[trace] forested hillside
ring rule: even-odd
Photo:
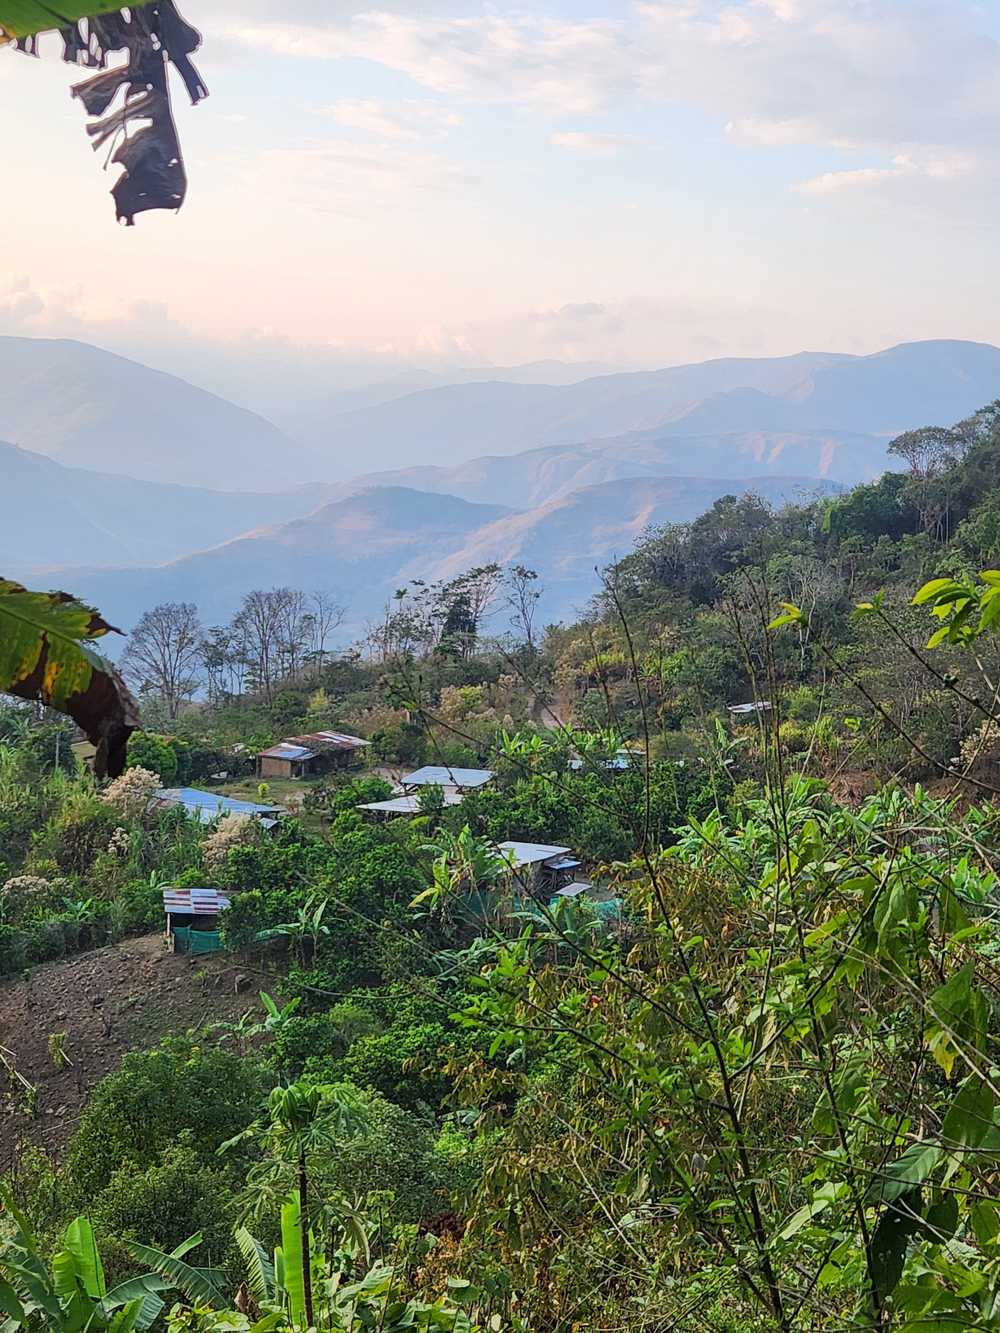
[[[724,496],[691,522],[655,526],[603,573],[601,590],[577,623],[545,625],[536,569],[483,563],[424,579],[417,567],[350,651],[330,651],[338,606],[290,587],[247,589],[231,621],[207,629],[192,598],[148,608],[122,659],[142,712],[122,777],[96,779],[69,724],[53,711],[12,702],[0,716],[0,1013],[33,1014],[45,1043],[0,1015],[0,1087],[4,1095],[0,1292],[8,1330],[168,1327],[174,1333],[424,1328],[519,1333],[631,1330],[929,1333],[1000,1329],[1000,977],[999,973],[1000,613],[1000,404],[956,424],[906,433],[889,450],[899,470],[852,490],[775,508],[756,495]],[[41,1004],[54,968],[118,941],[154,956],[167,930],[204,1013],[180,1003],[131,1030],[118,992],[113,1033],[134,1032],[120,1059],[92,1061],[96,1012]],[[163,890],[225,899],[210,922],[165,919]],[[70,1073],[78,1084],[79,1118],[54,1134]]]

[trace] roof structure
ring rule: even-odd
[[[498,844],[498,849],[516,870],[545,863],[566,856],[570,851],[569,847],[538,844],[515,841],[505,841]]]
[[[586,768],[600,768],[613,771],[627,771],[632,765],[632,759],[629,752],[621,752],[613,757],[601,760],[589,760],[578,757],[571,760],[569,766],[572,771],[580,771]]]
[[[164,914],[216,915],[230,906],[230,898],[213,888],[196,888],[164,889],[162,893]]]
[[[441,766],[425,766],[401,778],[403,787],[431,785],[453,786],[465,789],[476,789],[489,783],[494,775],[491,770],[479,769],[456,768]]]
[[[288,738],[261,752],[259,757],[283,759],[296,761],[310,759],[327,752],[351,752],[368,746],[370,742],[361,738],[344,733],[332,731],[322,731],[305,735]]]
[[[223,794],[208,792],[190,788],[162,789],[155,793],[150,804],[151,810],[163,810],[180,806],[207,825],[220,815],[231,814],[243,814],[259,818],[265,826],[270,826],[287,813],[283,807],[275,805],[264,805],[239,800]]]
[[[358,804],[358,809],[389,814],[416,814],[422,812],[419,795],[405,795],[382,801]],[[461,804],[463,797],[457,793],[444,792],[444,806],[451,806]]]
[[[736,715],[751,715],[760,712],[770,711],[772,707],[771,701],[756,701],[739,704],[730,704],[726,706],[730,713]]]
[[[589,882],[577,881],[557,889],[552,897],[575,898],[591,890],[593,886]]]

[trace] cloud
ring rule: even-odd
[[[561,131],[551,134],[550,141],[553,145],[586,154],[610,154],[634,144],[635,140],[629,136],[581,131]]]
[[[624,24],[610,19],[568,20],[518,13],[446,18],[380,11],[354,15],[350,20],[314,24],[268,23],[233,26],[230,38],[286,56],[320,59],[358,58],[372,61],[404,74],[425,88],[486,103],[509,102],[575,112],[590,112],[628,95],[635,86],[635,60]]]
[[[322,109],[340,126],[387,139],[412,141],[428,137],[440,137],[463,123],[461,115],[440,105],[413,100],[392,103],[374,98],[343,98]]]
[[[956,154],[919,160],[905,154],[896,155],[889,167],[871,167],[829,172],[797,184],[794,188],[801,194],[821,196],[876,190],[902,182],[920,181],[950,183],[975,175],[980,164],[975,156],[968,154]]]

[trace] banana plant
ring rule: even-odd
[[[60,1245],[47,1266],[28,1222],[7,1190],[0,1190],[0,1312],[7,1317],[2,1326],[6,1333],[35,1333],[40,1328],[54,1333],[129,1333],[150,1328],[166,1305],[161,1293],[174,1288],[192,1299],[221,1299],[209,1270],[192,1269],[183,1262],[182,1256],[201,1242],[200,1234],[192,1237],[170,1255],[142,1246],[133,1247],[153,1271],[107,1288],[100,1252],[90,1222],[82,1216],[69,1223]]]
[[[117,671],[93,650],[93,642],[117,631],[96,611],[63,592],[32,592],[17,583],[0,578],[0,691],[49,706],[70,716],[96,747],[95,770],[99,775],[117,776],[124,770],[128,739],[139,723],[137,704]]]

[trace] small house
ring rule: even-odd
[[[163,811],[175,808],[181,808],[204,824],[210,824],[218,817],[230,814],[248,815],[259,819],[263,827],[271,828],[288,812],[281,806],[260,804],[240,800],[224,794],[202,791],[190,787],[158,790],[151,799],[149,809],[153,811]]]
[[[493,771],[445,766],[425,766],[403,777],[400,782],[405,795],[415,795],[423,788],[430,786],[439,786],[444,790],[447,799],[449,794],[460,796],[467,792],[477,790],[489,784],[494,776]]]
[[[498,850],[511,867],[512,875],[525,891],[536,897],[551,897],[559,890],[570,883],[582,864],[567,847],[512,841],[498,843]]]
[[[257,755],[257,776],[263,779],[272,778],[295,779],[322,776],[354,767],[359,763],[362,752],[370,743],[362,738],[334,731],[324,731],[285,739]]]
[[[215,889],[206,887],[163,889],[163,906],[166,919],[166,935],[169,947],[175,952],[197,954],[216,952],[223,948],[219,920],[220,914],[230,906],[230,899]]]

